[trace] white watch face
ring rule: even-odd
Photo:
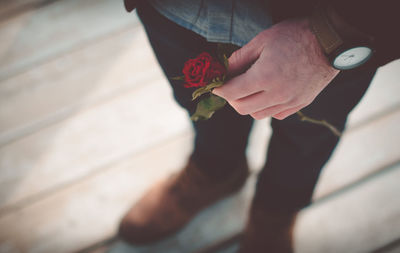
[[[343,52],[334,59],[333,64],[335,68],[343,70],[350,69],[360,66],[368,60],[372,53],[371,49],[367,47],[355,47]]]

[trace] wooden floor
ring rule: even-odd
[[[253,190],[256,173],[262,165],[270,130],[267,119],[257,122],[251,136],[248,155],[253,174],[243,191],[207,209],[182,231],[173,237],[147,247],[128,246],[114,238],[118,221],[127,208],[156,181],[179,169],[184,163],[191,150],[192,132],[186,113],[174,103],[170,89],[157,64],[135,14],[125,14],[121,2],[110,0],[17,0],[13,1],[0,1],[0,253],[34,252],[39,253],[96,252],[184,253],[203,252],[233,253],[237,247],[238,236],[246,219],[246,212]],[[364,99],[351,115],[347,131],[332,158],[323,172],[314,195],[314,204],[302,211],[295,228],[296,252],[303,253],[381,252],[389,253],[400,252],[400,61],[396,61],[380,69]]]

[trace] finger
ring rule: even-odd
[[[254,119],[259,120],[266,118],[279,113],[283,111],[287,110],[288,106],[287,104],[278,104],[280,105],[276,105],[250,114]]]
[[[267,92],[263,91],[262,91],[255,94],[253,94],[244,98],[243,98],[229,102],[234,109],[240,114],[244,115],[254,113],[263,110],[263,109],[272,107],[279,104],[283,104],[283,101],[280,101],[277,96],[273,96],[271,97]]]
[[[306,106],[302,105],[301,106],[297,106],[297,107],[286,110],[277,114],[273,115],[273,117],[277,119],[282,120],[295,113],[300,110],[304,107]]]
[[[241,48],[234,52],[228,59],[229,63],[228,75],[230,76],[234,76],[239,74],[243,72],[249,68],[258,58],[261,53],[262,49],[262,47],[259,41],[256,37],[248,43]]]
[[[226,82],[223,86],[216,88],[212,91],[215,95],[222,97],[228,101],[237,100],[262,91],[261,86],[257,84],[257,81],[253,79],[253,74],[250,70]]]

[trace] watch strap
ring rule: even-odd
[[[342,45],[344,41],[335,29],[329,19],[326,8],[322,3],[319,3],[314,9],[310,18],[310,26],[312,31],[315,35],[325,54],[329,55]]]

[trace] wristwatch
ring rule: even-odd
[[[368,61],[374,53],[373,44],[373,38],[359,31],[353,27],[345,23],[343,20],[330,5],[324,2],[320,2],[314,9],[310,19],[310,26],[312,31],[315,35],[330,63],[335,69],[342,70],[347,70],[356,68],[362,65]]]

